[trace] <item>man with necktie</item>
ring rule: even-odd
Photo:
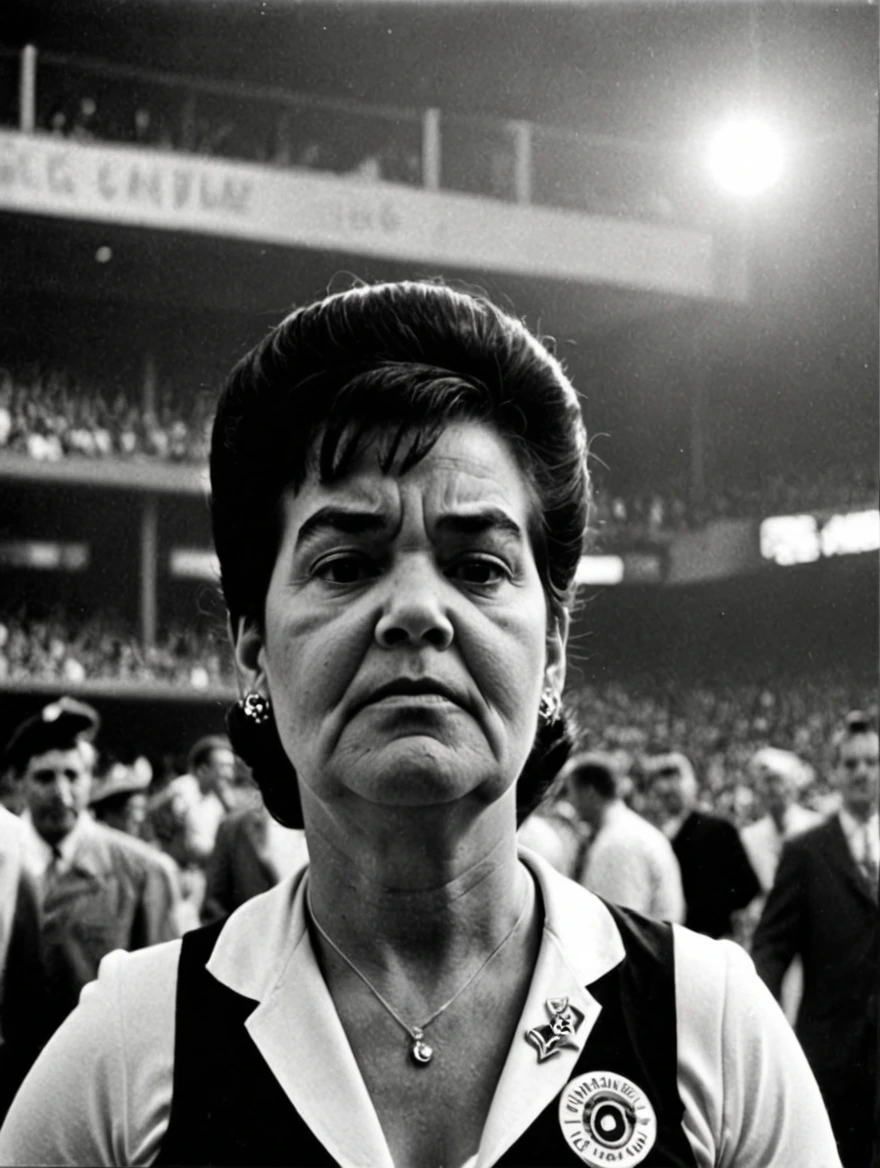
[[[5,759],[24,795],[22,862],[35,881],[40,901],[40,963],[29,980],[26,998],[18,1003],[7,1000],[13,988],[8,985],[5,1009],[30,1017],[31,1032],[44,1042],[76,1005],[83,986],[95,978],[101,959],[114,949],[138,949],[179,935],[176,914],[179,892],[172,873],[149,845],[94,821],[87,809],[96,754],[92,741],[100,725],[97,712],[84,703],[66,697],[53,702],[18,726],[7,746]]]
[[[863,713],[850,713],[836,743],[835,778],[842,802],[837,814],[786,843],[775,879],[753,939],[752,954],[758,971],[777,998],[788,966],[797,954],[802,958],[804,974],[803,995],[795,1028],[822,1091],[845,1168],[862,1168],[870,1163],[873,1132],[873,1106],[877,1051],[877,1001],[880,924],[877,905],[877,873],[880,848],[877,807],[880,790],[880,758],[877,734]]]

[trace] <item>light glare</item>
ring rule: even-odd
[[[719,184],[733,194],[748,196],[760,194],[775,184],[781,175],[783,165],[781,144],[775,132],[767,125],[755,119],[745,119],[729,122],[718,130],[710,146],[709,157],[710,170]]]

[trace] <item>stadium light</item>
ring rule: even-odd
[[[708,159],[709,169],[718,183],[731,194],[743,196],[756,196],[767,190],[777,182],[783,170],[783,150],[778,136],[770,126],[756,118],[731,119],[719,128],[710,142]]]

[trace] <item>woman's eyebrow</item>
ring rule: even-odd
[[[298,548],[320,534],[328,533],[359,534],[374,534],[385,530],[388,522],[386,517],[376,512],[328,506],[320,508],[305,520],[300,527],[296,539],[296,547]]]
[[[499,508],[487,507],[475,513],[449,512],[438,517],[436,525],[441,532],[451,532],[455,534],[481,534],[494,531],[506,537],[520,540],[524,537],[521,527],[505,512]]]

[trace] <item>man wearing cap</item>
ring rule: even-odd
[[[42,989],[45,1003],[33,1018],[33,1028],[46,1040],[74,1007],[85,984],[95,978],[100,960],[112,950],[140,948],[179,936],[176,915],[178,891],[168,869],[150,846],[94,821],[87,809],[96,754],[92,741],[100,725],[96,710],[74,699],[62,698],[19,725],[7,747],[6,759],[21,786],[24,799],[24,862],[37,881],[41,903],[41,970],[34,970],[34,980]]]
[[[810,780],[810,771],[795,753],[768,746],[760,749],[752,756],[749,765],[749,774],[760,803],[765,810],[764,816],[742,829],[741,836],[752,866],[761,884],[761,894],[765,897],[773,884],[784,842],[819,823],[822,815],[796,802],[800,793]]]
[[[96,820],[136,838],[142,838],[147,815],[147,789],[151,780],[151,770],[146,760],[140,759],[130,766],[118,762],[111,765],[103,776],[94,779],[89,804],[91,812]]]
[[[604,752],[587,752],[574,755],[565,766],[563,776],[569,799],[582,819],[592,830],[592,841],[580,871],[573,877],[592,891],[612,902],[630,908],[654,919],[680,923],[684,920],[685,909],[679,865],[669,842],[663,833],[626,805],[620,795],[621,774],[616,758]]]
[[[714,938],[731,937],[733,933],[732,913],[746,907],[760,891],[758,879],[751,866],[735,825],[720,816],[697,809],[698,787],[692,765],[685,755],[678,751],[648,757],[643,765],[647,788],[647,807],[656,824],[671,843],[680,867],[686,906],[685,926]]]
[[[821,814],[801,805],[796,799],[810,781],[812,771],[794,753],[767,745],[759,750],[750,759],[748,771],[759,801],[765,810],[764,816],[742,828],[741,837],[750,861],[761,885],[761,892],[748,907],[742,918],[743,934],[739,939],[748,947],[768,894],[773,884],[784,842],[821,822]],[[789,1020],[794,1023],[802,991],[802,966],[800,958],[796,957],[784,977],[779,999]]]
[[[845,1168],[863,1168],[871,1162],[873,1100],[877,1053],[877,1002],[880,925],[877,904],[877,874],[880,861],[880,833],[877,810],[880,793],[880,754],[877,735],[863,714],[851,714],[836,741],[835,781],[842,802],[837,814],[785,843],[774,883],[753,938],[752,953],[757,970],[778,998],[784,975],[795,955],[801,955],[804,973],[803,997],[794,1027],[820,1086]]]

